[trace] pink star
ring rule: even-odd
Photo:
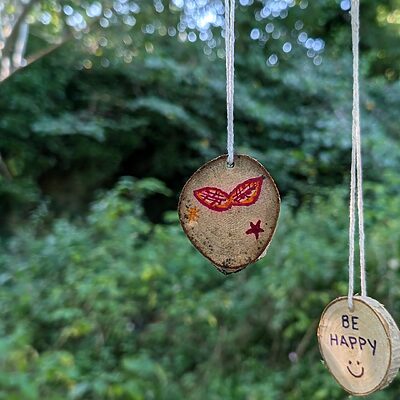
[[[251,221],[250,223],[250,227],[246,232],[246,234],[254,234],[256,239],[258,239],[260,233],[265,231],[260,227],[261,221],[262,220],[257,220],[259,221],[255,224],[254,225]]]

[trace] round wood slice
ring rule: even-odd
[[[280,198],[276,185],[267,170],[257,160],[245,155],[235,155],[233,168],[227,167],[227,156],[223,155],[207,163],[194,173],[183,188],[178,205],[180,221],[186,234],[196,248],[206,257],[214,263],[218,270],[226,274],[239,271],[263,256],[271,240],[276,228],[280,209]]]
[[[348,297],[340,297],[331,302],[324,310],[318,328],[318,338],[320,350],[327,367],[338,383],[349,393],[356,396],[364,396],[384,388],[391,383],[399,370],[400,362],[400,337],[397,325],[386,309],[377,301],[368,297],[354,296],[353,301],[354,306],[352,311],[348,308]]]

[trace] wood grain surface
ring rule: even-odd
[[[206,164],[196,171],[183,188],[180,198],[178,208],[180,221],[186,234],[194,246],[222,272],[226,274],[239,271],[263,256],[271,240],[276,228],[280,209],[280,199],[278,190],[272,178],[266,169],[257,160],[245,155],[236,155],[234,167],[230,169],[226,163],[227,155],[222,155]]]
[[[399,331],[395,322],[384,306],[374,299],[367,297],[355,296],[353,310],[349,310],[347,297],[337,298],[328,305],[322,315],[318,329],[318,338],[320,350],[327,367],[340,385],[349,393],[356,396],[365,396],[383,388],[390,384],[396,375],[400,365],[400,340]]]

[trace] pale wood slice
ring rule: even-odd
[[[194,246],[222,272],[227,274],[237,272],[261,257],[269,244],[276,229],[280,208],[280,199],[278,190],[272,178],[266,169],[257,160],[245,155],[235,155],[234,168],[229,168],[226,162],[227,156],[223,155],[207,163],[194,173],[184,187],[180,196],[178,208],[180,221],[186,234]]]
[[[397,325],[386,309],[377,301],[368,297],[354,296],[353,301],[353,311],[349,310],[347,297],[340,297],[331,302],[325,309],[321,317],[318,329],[318,338],[320,350],[327,367],[338,383],[349,393],[356,396],[364,396],[384,388],[392,382],[400,367],[400,335]]]

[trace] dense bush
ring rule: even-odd
[[[170,195],[159,181],[124,178],[114,189],[104,194],[92,205],[88,216],[72,223],[65,219],[56,219],[48,232],[43,227],[44,212],[33,215],[30,226],[2,244],[0,259],[0,334],[0,399],[172,399],[290,399],[343,399],[345,395],[321,363],[315,336],[316,325],[322,309],[332,298],[346,293],[347,231],[347,193],[343,189],[321,194],[294,212],[286,201],[283,207],[277,234],[266,257],[241,273],[227,277],[220,274],[193,249],[178,225],[175,212],[168,214],[163,225],[153,225],[142,214],[147,195],[156,192]],[[397,318],[400,311],[400,284],[397,272],[400,256],[400,222],[394,218],[400,206],[398,183],[393,176],[387,176],[385,184],[369,184],[366,191],[367,199],[368,266],[370,294],[381,300]],[[370,399],[395,399],[400,384],[395,383],[383,393],[372,395]]]
[[[172,56],[162,49],[129,65],[115,65],[103,69],[95,59],[90,70],[76,70],[73,63],[79,55],[68,48],[44,60],[29,70],[20,72],[11,80],[2,84],[0,95],[0,150],[14,178],[8,182],[0,177],[0,200],[4,211],[0,216],[0,223],[16,224],[39,204],[44,202],[57,213],[81,214],[98,188],[110,188],[121,175],[159,178],[177,193],[189,175],[203,162],[226,151],[225,73],[223,60],[209,61],[195,45],[177,45]],[[254,155],[272,171],[283,194],[293,194],[300,203],[323,186],[334,186],[342,183],[349,170],[351,118],[351,59],[347,56],[326,58],[319,68],[303,57],[288,60],[278,68],[266,68],[263,54],[258,49],[257,44],[249,43],[250,58],[246,53],[239,53],[236,60],[236,88],[235,121],[237,151]],[[396,112],[400,97],[400,85],[369,77],[363,84],[362,100],[365,173],[370,179],[378,180],[382,168],[400,169],[399,135],[396,124]],[[150,201],[147,210],[153,221],[160,221],[161,212],[174,208],[176,198],[167,199],[161,205],[158,198]],[[43,80],[50,80],[44,87]]]

